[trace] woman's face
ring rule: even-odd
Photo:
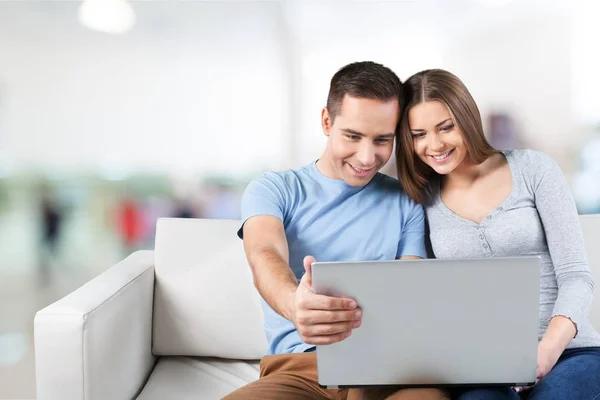
[[[410,109],[408,115],[410,131],[412,135],[414,154],[440,175],[447,175],[460,166],[467,157],[468,151],[461,132],[454,122],[446,105],[439,101],[425,101],[414,106]]]

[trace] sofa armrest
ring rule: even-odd
[[[34,323],[35,361],[37,393],[37,400],[115,400],[135,398],[144,386],[156,362],[151,350],[154,280],[154,251],[137,251],[67,296],[37,312]]]

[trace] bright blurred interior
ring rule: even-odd
[[[573,190],[580,213],[600,213],[600,55],[598,51],[600,8],[598,1],[546,0],[266,1],[170,1],[85,0],[81,1],[0,1],[0,399],[35,398],[32,338],[34,312],[68,293],[136,249],[152,249],[155,220],[160,217],[239,218],[239,199],[246,183],[264,171],[294,168],[318,158],[326,140],[320,129],[320,113],[326,98],[329,80],[338,68],[352,61],[373,60],[393,68],[403,80],[423,68],[445,68],[465,81],[479,105],[488,137],[497,148],[532,148],[550,153],[558,160]],[[393,162],[385,170],[393,174]]]

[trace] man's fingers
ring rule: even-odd
[[[360,321],[362,316],[362,310],[358,309],[343,311],[313,310],[301,313],[297,316],[297,322],[304,325],[312,325],[332,323]]]
[[[328,336],[335,335],[350,331],[360,326],[360,321],[353,322],[342,322],[331,324],[322,324],[314,325],[307,327],[303,330],[303,334],[310,337],[317,336]]]
[[[303,261],[304,266],[305,270],[305,273],[302,278],[301,281],[311,288],[312,288],[312,263],[316,262],[315,258],[311,256],[306,256]]]
[[[312,264],[312,263],[316,262],[316,259],[313,257],[309,255],[310,256],[306,256],[303,261],[305,269],[308,272]]]
[[[351,335],[351,331],[345,332],[333,335],[318,336],[314,336],[302,337],[303,341],[308,344],[317,345],[327,345],[339,342],[347,338]]]
[[[345,298],[333,297],[311,293],[311,294],[303,297],[300,301],[300,305],[303,309],[310,310],[353,310],[357,308],[357,304],[353,299]]]

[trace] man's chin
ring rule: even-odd
[[[350,176],[350,177],[346,176],[344,180],[348,185],[357,188],[365,186],[372,180],[375,174],[372,174],[368,176],[363,178],[363,177]]]

